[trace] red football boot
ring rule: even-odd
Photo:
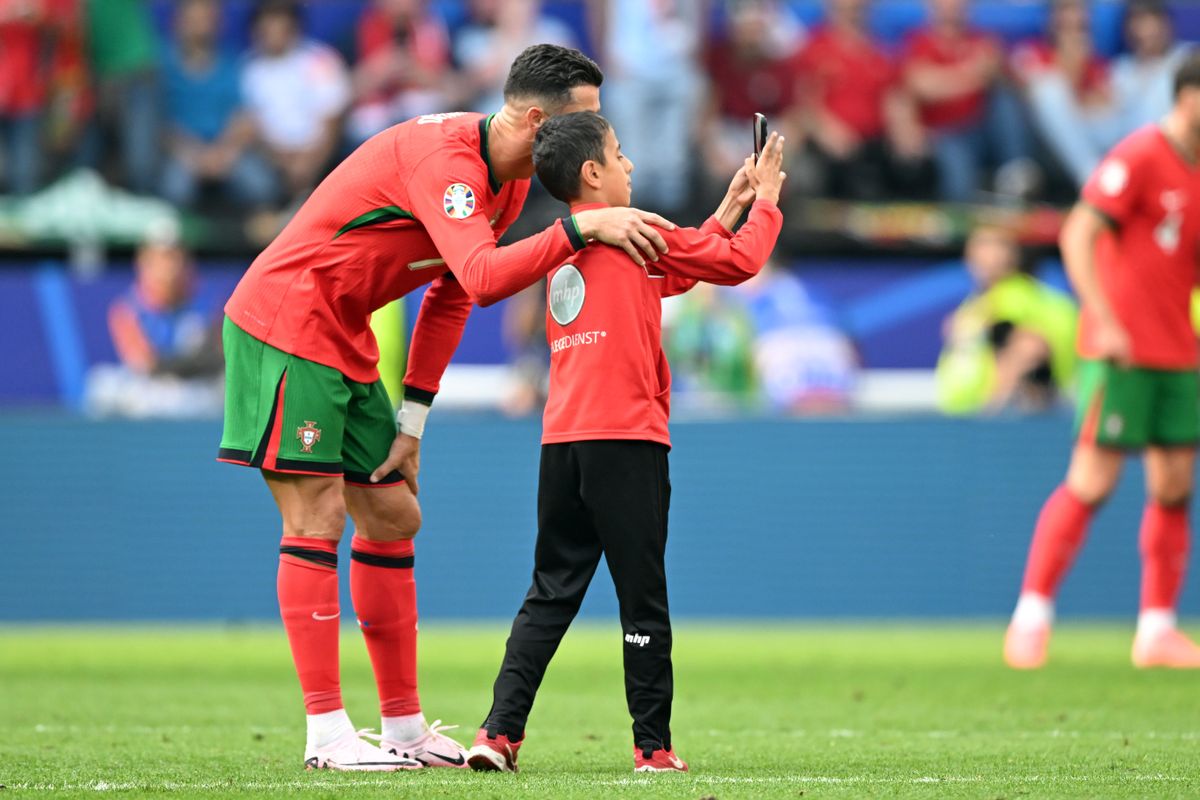
[[[635,772],[688,772],[688,765],[676,756],[673,750],[660,749],[652,751],[635,747],[634,751],[635,759]]]
[[[505,734],[489,736],[487,730],[480,728],[473,745],[468,752],[467,764],[475,771],[517,772],[517,752],[523,741],[511,742]]]

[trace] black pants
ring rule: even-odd
[[[532,585],[513,623],[502,666],[494,686],[494,702],[484,726],[491,734],[504,734],[513,740],[521,739],[537,689],[562,638],[577,613],[603,553],[619,599],[627,705],[632,716],[635,746],[652,749],[671,748],[669,725],[673,692],[670,627],[664,560],[670,492],[667,446],[645,441],[583,441],[542,447],[538,497],[538,532]]]

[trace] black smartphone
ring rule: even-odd
[[[766,145],[768,135],[768,126],[766,117],[760,113],[755,113],[753,122],[754,132],[754,153],[756,162]]]

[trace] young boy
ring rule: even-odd
[[[606,559],[619,597],[627,702],[633,720],[635,771],[688,771],[673,751],[669,726],[673,689],[670,628],[664,562],[670,489],[667,454],[670,374],[661,346],[661,297],[683,293],[700,281],[734,285],[756,275],[771,254],[783,222],[777,203],[782,182],[782,138],[773,133],[757,165],[751,158],[735,178],[716,215],[699,228],[663,231],[669,250],[643,268],[629,264],[619,249],[591,246],[549,274],[547,332],[552,355],[549,397],[545,413],[538,497],[538,531],[532,587],[514,621],[494,691],[494,703],[467,758],[474,770],[515,772],[517,753],[537,688],[560,641],[577,612],[602,554]],[[533,154],[538,176],[551,194],[578,210],[630,204],[632,163],[623,155],[609,122],[591,111],[548,119],[537,134]],[[749,219],[736,235],[729,233],[747,204],[756,197]]]

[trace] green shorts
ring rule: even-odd
[[[339,370],[288,354],[252,337],[226,318],[223,327],[226,378],[224,428],[217,459],[221,461],[283,473],[343,477],[347,483],[370,486],[391,486],[405,481],[397,470],[372,485],[369,475],[385,460],[396,434],[394,410],[381,380],[367,385],[347,379]]]
[[[1148,446],[1195,446],[1200,439],[1200,375],[1194,370],[1165,370],[1142,368],[1123,368],[1109,362],[1088,360],[1081,363],[1076,425],[1077,440],[1109,448],[1138,449]]]

